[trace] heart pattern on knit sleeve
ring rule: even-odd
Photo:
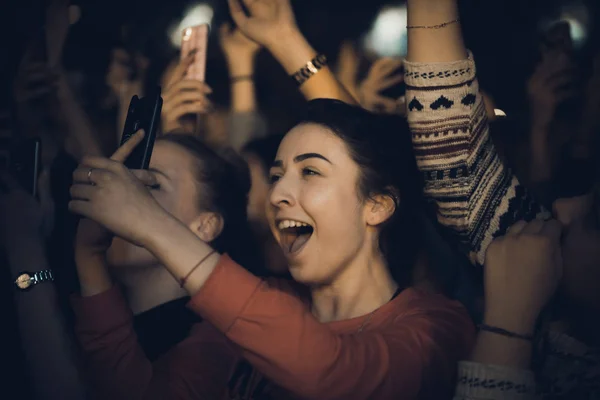
[[[415,97],[410,102],[408,105],[409,111],[415,111],[413,110],[421,111],[425,108],[424,107]]]
[[[454,101],[449,100],[449,99],[442,95],[435,101],[430,105],[431,109],[436,110],[437,110],[441,107],[443,107],[447,109],[451,108],[454,104]]]
[[[474,105],[476,100],[476,96],[473,94],[468,94],[462,99],[461,103],[466,106],[470,106]]]

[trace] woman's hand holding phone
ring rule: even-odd
[[[214,108],[207,96],[213,91],[205,82],[192,79],[185,79],[187,69],[192,63],[194,59],[194,54],[190,54],[185,58],[175,67],[163,93],[163,104],[161,116],[162,132],[164,134],[182,129],[182,117],[194,114],[205,114],[209,112]]]
[[[148,189],[156,185],[156,177],[150,172],[146,170],[130,170],[125,167],[123,162],[144,137],[143,131],[138,131],[135,135],[116,151],[110,159],[99,157],[86,157],[74,172],[73,177],[74,183],[70,190],[72,198],[69,204],[69,208],[72,212],[97,222],[116,235],[131,242],[142,246],[146,245],[152,232],[157,228],[160,218],[168,214],[156,201]]]

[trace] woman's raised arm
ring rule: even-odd
[[[493,238],[504,234],[509,227],[519,220],[528,220],[550,216],[530,195],[524,187],[501,162],[491,140],[484,102],[477,80],[474,61],[465,48],[460,28],[457,4],[456,0],[408,0],[408,53],[405,76],[408,117],[417,164],[424,176],[426,197],[436,203],[438,221],[455,233],[473,262],[482,265],[487,247]]]

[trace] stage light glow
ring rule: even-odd
[[[381,10],[374,22],[372,27],[365,37],[365,47],[380,56],[393,57],[405,56],[407,48],[407,32],[406,28],[407,22],[407,11],[406,6],[399,6],[395,7],[387,7]]]
[[[184,17],[178,22],[172,25],[168,32],[172,44],[177,48],[181,48],[182,34],[182,30],[188,27],[204,24],[211,24],[214,13],[213,9],[210,5],[203,3],[199,4],[195,4],[188,8],[184,14]]]

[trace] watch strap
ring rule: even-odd
[[[296,82],[299,87],[322,68],[327,65],[327,58],[324,54],[320,54],[311,60],[306,63],[306,65],[301,68],[296,72],[292,76]]]

